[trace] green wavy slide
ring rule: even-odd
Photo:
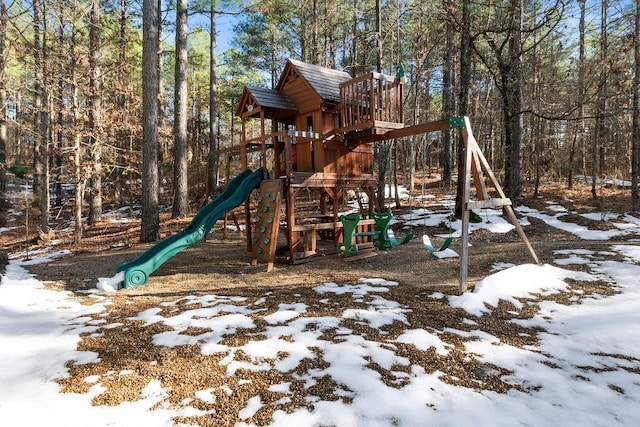
[[[222,193],[200,210],[183,230],[174,235],[167,237],[148,249],[134,260],[118,265],[117,272],[124,272],[123,288],[127,288],[144,285],[147,281],[149,276],[161,266],[166,261],[182,250],[203,240],[218,220],[226,213],[243,203],[260,183],[265,175],[265,171],[261,168],[252,172],[249,168],[231,180],[225,188]]]

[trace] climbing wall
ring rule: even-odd
[[[274,265],[276,248],[279,229],[283,185],[281,180],[264,180],[261,183],[257,198],[258,204],[252,237],[252,263],[264,262],[268,263],[268,271],[272,271]]]

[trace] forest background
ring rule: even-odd
[[[535,195],[545,180],[590,184],[594,205],[598,206],[600,184],[604,178],[629,182],[629,210],[640,210],[638,187],[640,140],[639,86],[640,72],[640,2],[629,0],[458,0],[310,0],[214,1],[0,0],[0,227],[6,226],[10,208],[6,198],[7,170],[31,188],[40,213],[38,220],[41,233],[51,235],[52,206],[73,210],[75,242],[82,238],[83,224],[100,221],[104,199],[121,206],[142,206],[141,242],[159,239],[159,205],[170,202],[173,217],[185,216],[215,190],[225,174],[226,159],[208,153],[240,143],[239,120],[233,116],[244,84],[274,87],[287,57],[346,71],[355,76],[375,70],[394,76],[401,63],[407,74],[404,105],[407,126],[462,114],[470,116],[481,148],[503,182],[508,197],[517,199],[530,184]],[[387,165],[393,164],[401,181],[413,191],[416,175],[440,171],[445,182],[454,176],[462,146],[447,134],[411,137],[404,141],[391,141],[378,145],[378,171],[384,180]]]

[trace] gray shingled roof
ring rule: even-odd
[[[291,63],[309,83],[322,99],[339,103],[340,101],[340,84],[353,78],[346,72],[327,68],[320,66],[307,63],[293,59],[288,59]]]
[[[247,86],[247,90],[251,93],[261,107],[266,108],[272,108],[288,110],[297,111],[297,107],[293,103],[284,93],[278,91],[255,86]]]

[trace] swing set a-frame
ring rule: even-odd
[[[249,199],[245,203],[247,249],[251,252],[254,263],[267,262],[271,270],[276,260],[295,264],[313,260],[316,256],[342,253],[346,260],[351,255],[362,257],[396,243],[395,237],[379,229],[380,219],[374,219],[374,203],[369,202],[366,210],[360,202],[360,214],[357,223],[349,225],[349,233],[340,217],[345,215],[345,198],[351,193],[365,193],[369,201],[375,200],[374,147],[377,142],[459,128],[466,147],[461,239],[462,243],[460,285],[462,291],[467,289],[469,211],[481,208],[503,208],[536,263],[538,259],[516,218],[510,200],[506,197],[474,138],[468,117],[459,117],[405,127],[403,111],[403,84],[399,78],[378,73],[369,73],[355,78],[344,72],[290,59],[286,64],[276,87],[272,89],[245,86],[236,111],[241,120],[242,131],[240,144],[210,153],[214,155],[240,156],[243,169],[259,166],[274,178],[263,180],[258,191],[258,212],[252,212]],[[286,252],[279,251],[277,243],[280,233],[286,237]],[[469,200],[472,181],[477,200]],[[490,197],[488,191],[492,185],[498,197]],[[328,249],[322,247],[322,241],[331,243]],[[358,245],[357,256],[354,252],[353,243]]]

